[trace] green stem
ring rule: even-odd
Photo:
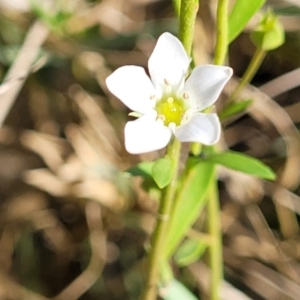
[[[194,28],[196,17],[198,11],[199,5],[199,0],[182,0],[181,3],[180,7],[179,28],[179,37],[189,57],[190,55],[191,57],[191,52],[192,48],[194,33]]]
[[[210,294],[210,300],[219,300],[219,291],[223,276],[223,268],[222,245],[222,236],[220,216],[219,198],[218,193],[216,174],[210,184],[209,190],[208,213],[208,228],[212,241],[209,248],[210,252],[211,281]],[[217,17],[217,36],[214,63],[217,65],[223,65],[227,56],[228,48],[228,4],[229,0],[218,0]]]
[[[259,48],[258,48],[254,54],[254,55],[248,67],[240,81],[238,85],[231,95],[229,99],[227,100],[227,104],[232,101],[236,100],[240,93],[247,84],[251,82],[254,76],[261,65],[265,57],[266,53],[263,49]]]
[[[180,15],[181,0],[173,0],[173,5],[175,12],[176,16],[179,17]]]
[[[199,4],[200,0],[182,0],[181,2],[178,0],[173,0],[175,9],[175,12],[178,8],[180,9],[179,20],[179,37],[188,55],[191,56],[193,40],[194,32],[194,26],[196,18],[197,13],[199,8]],[[199,154],[201,150],[201,145],[198,143],[193,143],[191,152],[195,154],[195,153]],[[175,5],[177,2],[177,6]]]
[[[226,58],[227,53],[228,49],[228,4],[229,0],[219,0],[218,2],[217,15],[217,37],[214,62],[217,65],[223,65]]]
[[[168,223],[175,195],[178,173],[178,168],[180,157],[180,152],[181,146],[180,142],[175,138],[168,148],[168,154],[174,161],[174,168],[171,181],[164,191],[159,207],[157,221],[152,238],[151,249],[150,248],[148,269],[146,286],[145,291],[141,299],[144,300],[152,300],[156,299],[157,293],[157,286],[159,275],[159,269],[161,257],[161,253],[163,252],[164,245]]]
[[[210,259],[211,275],[210,300],[219,300],[219,293],[220,285],[222,281],[223,277],[223,270],[222,247],[222,237],[220,215],[220,211],[218,191],[215,175],[210,184],[208,196],[209,196],[208,205],[208,226],[211,238],[210,249]]]

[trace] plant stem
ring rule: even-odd
[[[240,81],[238,85],[233,92],[230,97],[227,101],[227,104],[231,102],[232,101],[236,100],[239,94],[248,83],[250,83],[257,71],[261,65],[266,55],[266,53],[263,49],[259,48],[258,48],[254,54],[254,55],[248,67]]]
[[[179,37],[189,57],[190,55],[191,57],[191,52],[192,48],[194,33],[194,27],[197,13],[199,6],[199,0],[182,0],[181,3],[180,7],[179,28]]]
[[[220,215],[220,211],[218,191],[217,183],[214,176],[210,184],[208,194],[209,198],[208,203],[208,226],[211,238],[210,249],[210,261],[211,273],[210,300],[219,300],[219,293],[220,285],[222,281],[223,277],[223,270],[222,247],[222,237]]]
[[[217,38],[215,52],[214,64],[219,65],[223,65],[226,58],[226,57],[228,49],[228,4],[229,0],[220,0],[218,1],[217,14]]]
[[[175,12],[176,16],[179,17],[180,15],[181,0],[173,0],[172,3],[173,1],[173,5]]]
[[[188,55],[191,56],[194,33],[194,26],[196,18],[197,13],[199,8],[199,4],[200,0],[182,0],[181,3],[177,0],[173,0],[178,6],[174,5],[175,11],[179,8],[180,9],[179,20],[179,37]],[[201,149],[201,145],[198,143],[192,143],[192,147],[191,152],[195,155],[200,153]]]
[[[174,201],[176,189],[181,145],[177,139],[174,139],[168,150],[168,154],[174,161],[174,168],[171,181],[164,191],[162,199],[159,206],[157,222],[152,238],[152,247],[149,254],[149,261],[146,288],[141,300],[155,300],[157,295],[157,286],[159,275],[159,269],[162,250],[164,246],[165,237],[167,233],[168,223],[172,208],[172,202]],[[176,13],[179,17],[179,36],[186,51],[190,57],[191,54],[194,32],[194,26],[198,8],[198,0],[173,0]]]
[[[163,250],[165,239],[168,222],[169,221],[175,194],[178,174],[178,168],[180,157],[180,152],[181,146],[180,142],[175,138],[168,148],[168,154],[174,161],[174,167],[171,181],[169,185],[167,186],[163,192],[163,196],[161,200],[158,212],[157,221],[152,238],[151,244],[151,248],[149,254],[149,262],[148,269],[146,286],[145,291],[141,299],[144,300],[152,300],[156,299],[157,293],[157,286],[159,275],[159,269],[161,257]]]
[[[222,245],[222,236],[220,216],[220,209],[216,173],[210,184],[209,190],[208,213],[208,228],[212,241],[209,248],[210,252],[211,281],[210,292],[210,300],[219,300],[219,294],[220,284],[223,278],[223,268]],[[217,36],[214,63],[217,65],[223,65],[227,56],[228,48],[228,4],[229,0],[219,0],[217,10]]]

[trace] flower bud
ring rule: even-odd
[[[259,24],[255,27],[253,32],[251,33],[250,38],[257,48],[267,51],[269,51],[277,48],[283,44],[285,40],[285,34],[284,29],[282,25],[279,21],[276,15],[269,9],[263,16]]]

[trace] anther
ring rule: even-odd
[[[189,96],[187,92],[184,92],[183,94],[183,98],[187,100],[188,98],[189,100]]]
[[[164,81],[165,85],[169,86],[170,85],[168,81],[166,81],[168,80],[164,78]]]
[[[159,119],[163,121],[165,121],[166,117],[164,116],[166,115],[160,114],[158,115],[158,119]]]
[[[151,100],[155,99],[155,95],[151,95],[150,97],[150,101]]]

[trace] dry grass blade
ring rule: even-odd
[[[266,299],[278,300],[287,299],[299,299],[300,291],[300,286],[289,280],[275,271],[269,268],[258,262],[252,260],[247,263],[244,270],[246,274],[245,277],[245,282],[251,286],[257,293]]]
[[[5,119],[9,112],[25,81],[27,77],[30,72],[35,60],[42,45],[47,37],[49,32],[46,26],[40,22],[36,22],[31,28],[28,33],[24,42],[14,63],[9,70],[0,88],[4,90],[0,91],[0,128],[5,120]]]
[[[204,290],[209,291],[209,285],[210,271],[208,267],[203,263],[199,262],[189,266],[189,270],[198,282],[198,283]],[[234,300],[252,300],[248,296],[231,285],[227,282],[223,281],[221,286],[220,289],[220,299],[223,300]]]
[[[300,215],[300,197],[297,195],[284,188],[278,188],[276,192],[279,195],[276,197],[276,201],[282,205],[288,208],[293,211],[299,215]],[[267,192],[269,195],[272,194],[273,190],[273,185],[269,183],[266,185]]]
[[[105,115],[103,111],[95,99],[82,89],[78,87],[72,87],[70,90],[70,96],[73,98],[80,109],[83,115],[83,119],[86,119],[94,134],[99,148],[103,148],[103,150],[107,159],[113,162],[119,161],[118,153],[117,153],[120,148],[120,143],[114,128]]]
[[[25,172],[24,175],[24,181],[33,186],[45,191],[54,196],[59,197],[67,196],[68,195],[70,190],[66,182],[64,182],[54,174],[52,173],[47,169],[36,169],[34,170],[30,170]]]
[[[63,156],[68,152],[69,148],[67,142],[63,139],[50,135],[34,131],[26,130],[21,135],[21,141],[24,146],[37,154],[42,157],[44,161],[47,165],[52,171],[57,171],[62,165],[64,161]]]
[[[300,68],[299,68],[292,71],[278,77],[261,86],[260,85],[260,90],[271,97],[275,97],[279,95],[297,87],[300,85],[299,76],[300,78]]]
[[[265,256],[271,259],[270,260],[279,271],[287,277],[295,281],[295,282],[300,283],[300,276],[295,268],[298,264],[293,261],[288,259],[288,258],[282,250],[272,231],[268,225],[261,211],[258,206],[253,204],[248,206],[246,211],[247,215],[253,226],[259,239],[260,239],[261,245],[265,247],[265,253],[269,253]]]

